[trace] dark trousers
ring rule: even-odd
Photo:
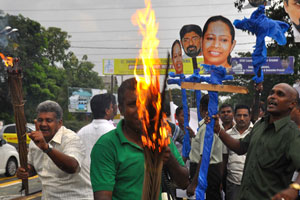
[[[221,181],[221,163],[217,163],[219,164],[210,164],[208,170],[207,179],[207,183],[208,185],[206,191],[206,200],[221,200],[221,194],[220,189]],[[191,179],[195,174],[197,169],[197,163],[190,163],[190,175]]]

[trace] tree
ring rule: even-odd
[[[68,113],[67,110],[68,101],[67,90],[68,87],[83,87],[102,88],[103,84],[100,76],[92,70],[95,65],[88,61],[86,55],[80,62],[73,53],[69,51],[70,43],[68,40],[69,37],[67,33],[58,28],[52,27],[46,29],[37,22],[32,20],[21,15],[17,16],[6,15],[0,17],[0,22],[6,21],[8,25],[18,29],[18,36],[10,38],[7,46],[1,46],[1,53],[11,56],[20,58],[19,64],[23,70],[23,83],[24,97],[26,101],[25,106],[25,114],[28,122],[32,122],[35,116],[35,109],[38,103],[48,99],[56,101],[62,106],[65,112],[65,119],[74,118],[74,115]],[[13,110],[11,106],[10,96],[8,92],[7,81],[7,75],[3,66],[0,67],[0,109],[1,107],[0,120],[4,119],[6,124],[13,122]]]
[[[287,83],[291,85],[299,78],[300,64],[299,59],[300,61],[300,43],[295,43],[291,28],[287,32],[287,44],[283,46],[278,45],[275,41],[267,45],[267,52],[268,56],[279,56],[283,58],[290,56],[295,56],[294,71],[294,75],[266,75],[264,78],[264,84],[263,82],[264,92],[262,93],[261,100],[266,101],[268,95],[273,86],[278,83],[283,82]],[[234,105],[238,103],[244,103],[248,105],[252,105],[252,103],[254,96],[253,84],[250,80],[250,76],[235,76],[235,80],[229,84],[236,84],[236,80],[238,80],[238,84],[247,86],[248,90],[250,91],[249,95],[238,95],[240,94],[231,95],[231,98],[226,101]],[[266,12],[266,15],[270,18],[276,20],[284,21],[290,24],[288,16],[285,12],[283,6],[282,0],[274,2],[273,3]],[[250,57],[252,53],[248,52],[247,54],[240,54],[241,56],[245,56]]]

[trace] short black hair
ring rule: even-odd
[[[175,111],[175,115],[178,116],[179,115],[182,110],[183,112],[183,105],[179,106],[178,106]],[[189,108],[188,107],[188,112],[190,112]]]
[[[121,86],[118,89],[118,102],[119,106],[124,106],[123,104],[125,96],[126,90],[134,91],[136,90],[137,82],[135,78],[131,78],[129,79],[128,79],[122,82]]]
[[[223,108],[230,107],[233,112],[233,108],[231,104],[225,103],[221,105],[219,109],[219,113]]]
[[[203,110],[208,110],[209,99],[209,95],[207,94],[206,94],[203,96],[202,97],[200,101],[200,106],[202,110],[205,109]]]
[[[175,115],[178,116],[179,115],[182,110],[183,112],[183,106],[181,106],[183,105],[179,106],[176,108]]]
[[[202,36],[202,31],[200,27],[200,26],[193,24],[187,24],[189,25],[185,25],[181,28],[180,33],[180,40],[182,40],[182,39],[186,33],[189,33],[194,31],[198,36],[199,34],[200,39]]]
[[[93,115],[94,119],[102,119],[105,117],[106,113],[106,109],[109,109],[111,104],[113,104],[113,100],[114,96],[113,95],[109,93],[104,93],[106,94],[98,94],[93,96],[90,102],[91,108]]]
[[[236,114],[237,110],[242,109],[247,109],[248,111],[249,116],[250,114],[250,110],[249,106],[243,104],[239,104],[235,106],[234,114]]]

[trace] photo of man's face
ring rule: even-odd
[[[193,31],[192,32],[186,33],[182,39],[182,45],[184,50],[187,55],[191,57],[195,57],[199,55],[201,51],[201,37]]]
[[[183,26],[180,31],[180,39],[181,45],[184,50],[185,54],[190,57],[196,57],[201,55],[202,53],[202,30],[199,25],[193,24],[189,24]]]

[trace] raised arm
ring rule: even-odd
[[[216,134],[217,134],[224,144],[230,149],[239,155],[242,155],[246,153],[247,151],[247,149],[241,147],[241,145],[240,140],[235,139],[233,138],[228,134],[227,134],[225,130],[220,127],[219,118],[219,116],[218,115],[214,115],[213,118],[215,119],[214,132]],[[208,117],[205,118],[205,123],[209,123],[210,122],[210,118]]]
[[[63,153],[58,150],[54,148],[50,148],[49,144],[46,142],[42,132],[40,130],[38,125],[36,124],[36,131],[32,131],[31,133],[28,133],[28,135],[39,148],[48,155],[58,168],[59,168],[65,172],[70,174],[75,173],[77,172],[79,168],[79,164],[76,159]]]

